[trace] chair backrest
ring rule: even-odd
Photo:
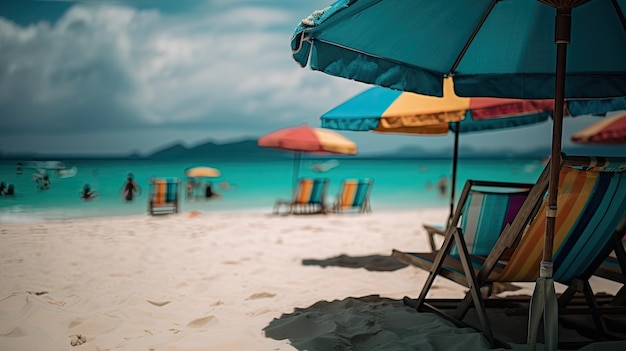
[[[338,196],[338,208],[341,210],[352,208],[361,208],[367,204],[373,183],[372,179],[344,179],[342,183]]]
[[[499,192],[491,192],[471,190],[463,206],[459,226],[462,230],[465,243],[470,254],[485,256],[491,251],[506,225],[512,222],[528,195],[529,191]],[[456,244],[451,249],[450,255],[455,257],[459,256],[458,248]]]
[[[615,237],[614,233],[626,215],[626,162],[622,159],[616,164],[608,164],[604,166],[580,167],[563,166],[560,173],[553,255],[553,278],[558,281],[567,281],[580,276],[587,271],[591,264],[597,261],[600,252],[606,252],[607,245],[611,245]],[[542,257],[546,218],[547,199],[544,199],[538,211],[527,227],[521,239],[506,266],[496,279],[500,281],[535,281],[539,274],[540,261]]]
[[[329,180],[328,178],[303,178],[299,179],[296,193],[294,203],[299,204],[324,204],[325,196],[327,191]]]
[[[169,203],[174,202],[178,200],[178,190],[180,181],[176,178],[156,178],[158,179],[153,179],[151,184],[152,188],[151,192],[152,202],[155,206],[163,205]]]

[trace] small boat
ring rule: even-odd
[[[316,172],[327,172],[334,168],[339,167],[339,163],[336,159],[332,159],[325,162],[319,163],[312,166],[311,169]]]
[[[78,171],[77,167],[72,167],[68,169],[67,168],[63,169],[58,169],[56,172],[57,177],[62,178],[68,178],[76,176],[76,175]]]

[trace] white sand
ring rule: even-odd
[[[187,213],[157,217],[110,218],[27,224],[2,224],[0,230],[0,350],[301,350],[350,349],[352,343],[363,345],[389,345],[383,349],[409,350],[414,345],[429,345],[427,349],[466,349],[469,341],[475,350],[486,347],[480,334],[458,329],[416,313],[410,313],[400,304],[389,304],[385,298],[399,300],[404,296],[417,297],[427,273],[413,267],[384,271],[332,266],[322,267],[319,261],[346,255],[340,262],[384,267],[392,250],[425,251],[428,245],[420,223],[440,223],[446,218],[447,209],[383,212],[361,215],[274,216],[262,213],[203,213],[195,217]],[[439,279],[431,297],[462,297],[465,291],[456,284]],[[280,317],[305,307],[309,312],[290,319]],[[380,297],[352,301],[349,297],[362,297],[376,294]],[[321,310],[315,319],[315,309],[307,309],[317,303]],[[607,292],[613,293],[616,287],[607,285]],[[440,334],[457,336],[441,338]],[[521,293],[530,293],[530,286]]]

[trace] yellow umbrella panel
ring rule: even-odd
[[[205,177],[212,178],[219,177],[221,174],[219,170],[214,168],[208,167],[192,167],[194,168],[189,168],[186,172],[186,176],[190,178],[194,178]]]

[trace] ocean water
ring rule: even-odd
[[[259,211],[271,213],[274,202],[277,198],[289,198],[291,193],[293,160],[286,159],[275,161],[229,161],[204,164],[194,161],[110,160],[68,160],[62,161],[68,169],[76,166],[77,172],[73,177],[62,178],[49,171],[52,186],[46,190],[39,190],[33,176],[36,170],[27,167],[28,161],[23,161],[22,174],[17,174],[17,161],[0,161],[0,181],[15,185],[16,196],[0,196],[0,223],[17,222],[34,222],[46,220],[64,220],[78,218],[120,216],[147,214],[150,177],[179,177],[183,183],[187,180],[184,170],[194,166],[207,166],[219,169],[222,176],[210,180],[223,197],[213,200],[188,201],[182,193],[181,211],[219,212],[226,211]],[[371,196],[372,211],[449,206],[449,196],[442,197],[435,186],[441,177],[451,178],[451,160],[408,160],[343,158],[338,160],[338,166],[325,172],[312,171],[314,165],[328,160],[302,159],[299,170],[299,176],[310,177],[329,177],[328,202],[333,202],[343,178],[370,178],[374,180]],[[460,160],[457,178],[457,196],[466,179],[473,179],[524,182],[535,182],[544,165],[538,160]],[[142,190],[132,203],[122,201],[121,189],[128,173],[132,173]],[[95,200],[83,201],[80,197],[81,190],[86,183],[100,195]],[[220,189],[221,182],[226,182],[230,189]]]

